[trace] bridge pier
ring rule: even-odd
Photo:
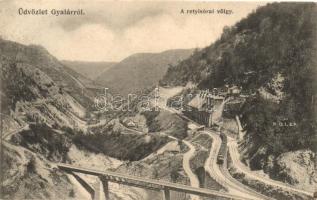
[[[97,178],[97,183],[96,181],[93,185],[94,190],[94,194],[92,199],[95,200],[101,200],[102,193],[100,185],[101,183]]]
[[[164,188],[162,191],[163,195],[163,200],[170,200],[170,190],[168,188]]]
[[[85,168],[78,167],[66,164],[61,163],[57,164],[58,168],[67,172],[76,173],[80,173],[95,176],[99,178],[97,184],[92,185],[88,184],[85,180],[81,179],[77,179],[85,188],[91,195],[93,199],[95,197],[94,193],[99,189],[100,193],[95,195],[99,195],[100,199],[103,199],[104,196],[106,200],[109,200],[109,189],[108,182],[111,181],[116,182],[115,177],[121,178],[120,184],[129,186],[133,187],[137,187],[154,190],[162,193],[163,197],[163,200],[171,200],[170,191],[177,191],[177,193],[175,194],[182,193],[182,195],[187,194],[198,196],[214,197],[215,196],[222,197],[227,199],[231,199],[244,200],[245,198],[238,196],[221,192],[211,189],[207,189],[192,187],[187,185],[183,185],[150,179],[133,176],[128,176],[124,174],[116,173],[109,171],[104,171],[92,170]],[[103,189],[104,194],[101,193]],[[96,185],[96,187],[93,186]]]
[[[102,177],[99,177],[100,181],[101,182],[105,197],[105,200],[110,200],[109,189],[109,185],[108,180]]]

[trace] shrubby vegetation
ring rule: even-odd
[[[95,129],[95,134],[89,134],[66,127],[62,127],[62,132],[60,133],[45,124],[30,124],[30,130],[24,130],[12,137],[11,141],[33,151],[41,154],[49,160],[57,162],[69,162],[68,153],[72,144],[74,144],[80,149],[87,150],[96,153],[102,153],[109,156],[123,160],[129,160],[133,161],[141,159],[147,156],[157,150],[169,140],[166,136],[162,136],[154,134],[142,134],[127,132],[123,130],[113,130],[111,126],[104,129]],[[28,169],[32,170],[34,165],[33,161],[28,164]]]
[[[171,113],[167,111],[162,110],[160,111],[146,111],[142,113],[145,117],[147,121],[147,125],[149,129],[150,132],[163,132],[167,134],[175,137],[179,139],[183,139],[188,136],[187,135],[187,122],[181,118],[176,114]]]
[[[262,162],[267,163],[271,159],[270,155],[276,157],[282,153],[290,151],[295,151],[301,149],[310,149],[314,151],[316,147],[316,121],[311,115],[311,111],[306,110],[301,107],[290,106],[290,102],[286,100],[279,104],[270,101],[260,97],[248,100],[242,109],[242,120],[244,128],[247,132],[245,143],[252,142],[252,144],[247,152],[247,157],[251,157],[253,155],[250,163],[252,168],[262,168]],[[261,153],[257,153],[260,148],[262,148]]]
[[[54,161],[65,162],[67,159],[67,154],[69,150],[71,143],[71,139],[66,135],[58,133],[53,130],[45,124],[39,124],[35,125],[31,124],[30,126],[30,130],[24,130],[19,133],[12,138],[12,142],[16,143],[35,152],[37,152],[45,156],[49,160]]]
[[[113,133],[97,133],[88,135],[79,133],[74,136],[73,141],[76,146],[81,149],[86,149],[93,152],[98,153],[102,153],[109,156],[123,160],[128,160],[132,161],[139,160],[145,157],[158,149],[168,141],[168,137],[163,137],[156,135],[145,135]]]
[[[200,51],[196,50],[191,57],[174,66],[171,66],[165,76],[161,81],[161,84],[176,85],[184,85],[190,81],[198,83],[201,88],[211,88],[223,86],[225,83],[230,84],[239,84],[245,89],[256,89],[266,83],[275,73],[280,72],[284,75],[293,76],[298,75],[295,71],[305,67],[313,67],[304,65],[314,54],[312,47],[314,39],[315,22],[314,21],[314,12],[315,4],[307,3],[298,4],[296,3],[274,3],[260,8],[234,26],[224,28],[222,36],[216,42]],[[307,77],[313,77],[305,70]]]
[[[32,157],[28,162],[26,166],[27,172],[32,174],[36,173],[36,162],[34,157]]]
[[[8,112],[10,108],[14,110],[15,109],[15,105],[17,101],[30,101],[35,100],[37,96],[33,93],[32,89],[31,85],[32,86],[36,85],[34,81],[29,77],[24,75],[22,69],[17,66],[17,64],[9,63],[4,63],[4,61],[2,67],[0,68],[1,74],[0,72],[1,84],[1,90],[4,94],[1,93],[1,110],[4,112],[8,113]]]

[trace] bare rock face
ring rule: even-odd
[[[315,164],[316,154],[309,150],[297,150],[299,151],[283,153],[276,158],[275,168],[274,172],[278,172],[277,177],[278,178],[286,182],[304,189],[304,188],[313,191],[316,186],[317,182],[317,173]]]
[[[4,142],[3,151],[3,156],[2,158],[4,162],[3,169],[4,180],[3,178],[2,190],[4,199],[10,199],[14,200],[21,199],[45,199],[49,200],[58,199],[85,199],[77,192],[75,197],[72,197],[71,193],[75,191],[75,187],[70,181],[67,175],[52,165],[41,157],[28,150]]]

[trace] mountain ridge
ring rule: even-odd
[[[45,49],[41,47],[33,45],[26,46],[18,43],[5,40],[0,40],[1,90],[1,107],[2,113],[7,114],[0,119],[4,120],[8,117],[21,123],[21,119],[25,123],[33,122],[40,123],[45,123],[51,126],[65,127],[73,127],[82,126],[84,122],[81,120],[85,117],[87,109],[92,109],[95,94],[93,91],[86,89],[86,86],[74,76],[75,73],[69,70]]]
[[[117,64],[117,62],[113,62],[99,61],[101,62],[86,61],[66,60],[62,60],[61,62],[66,66],[79,73],[89,79],[94,80],[102,73],[103,73],[108,70],[116,64]]]
[[[278,172],[281,167],[277,165],[281,156],[288,152],[309,150],[316,153],[317,135],[317,104],[315,98],[317,94],[317,62],[316,58],[317,52],[317,26],[316,22],[317,14],[317,7],[315,3],[285,3],[271,3],[259,8],[231,27],[224,27],[221,37],[213,44],[195,53],[177,65],[170,66],[165,75],[159,83],[164,86],[183,86],[190,82],[197,84],[199,89],[225,88],[227,86],[237,86],[242,88],[242,93],[247,96],[245,104],[234,114],[241,117],[242,126],[246,132],[240,146],[243,160],[250,165],[251,169],[258,170],[263,170],[272,176],[279,174],[277,178],[281,180],[290,179],[295,180],[291,184],[301,179],[297,175]],[[279,124],[297,124],[294,126]],[[317,164],[317,158],[313,158]]]
[[[68,93],[83,105],[86,106],[90,105],[93,99],[94,95],[91,91],[86,90],[80,83],[79,81],[66,71],[64,66],[58,59],[53,56],[43,47],[36,45],[25,45],[10,41],[1,39],[0,42],[0,47],[1,59],[2,63],[8,65],[18,63],[26,64],[30,65],[39,70],[43,72],[51,78],[55,82],[58,87],[68,89]]]

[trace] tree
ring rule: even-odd
[[[179,174],[177,169],[173,169],[170,174],[170,175],[172,182],[174,182],[175,183],[179,177]]]
[[[71,198],[75,197],[75,194],[74,189],[71,189],[69,193],[69,197],[73,197]]]
[[[157,179],[158,177],[158,172],[156,168],[154,168],[153,172],[152,170],[152,175],[154,179]]]
[[[36,162],[34,157],[32,157],[27,164],[26,169],[27,167],[27,172],[33,174],[37,173],[36,172]]]

